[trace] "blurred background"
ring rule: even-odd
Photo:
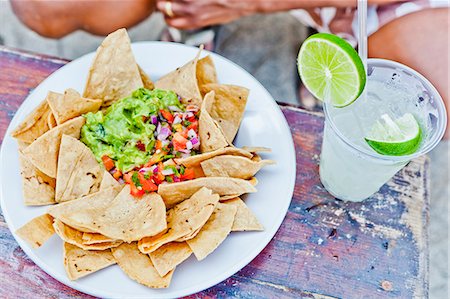
[[[256,77],[269,91],[277,101],[298,105],[308,109],[317,109],[315,101],[306,94],[302,94],[295,62],[295,58],[302,41],[312,32],[289,13],[276,13],[268,15],[256,15],[240,19],[229,24],[213,28],[216,34],[215,45],[215,51],[240,65]],[[430,298],[449,299],[448,280],[449,265],[448,261],[449,241],[449,211],[448,207],[449,191],[449,178],[448,173],[450,156],[448,141],[444,141],[430,154],[431,160],[431,198],[430,221]],[[0,0],[0,45],[16,48],[71,60],[95,50],[104,38],[81,31],[77,31],[59,39],[51,39],[42,37],[30,30],[21,23],[14,14],[8,1]],[[159,13],[154,14],[128,31],[133,42],[139,41],[158,40],[165,31],[166,27],[163,16]],[[256,44],[262,55],[252,55]]]

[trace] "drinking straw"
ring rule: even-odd
[[[358,53],[363,63],[365,70],[367,74],[367,16],[367,0],[358,0],[357,5],[358,29],[359,27],[358,38]]]

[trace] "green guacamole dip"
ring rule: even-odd
[[[156,125],[152,123],[152,116],[157,116],[160,109],[167,109],[168,106],[175,106],[183,110],[184,109],[175,92],[156,89],[151,91],[145,88],[141,88],[134,91],[131,96],[117,101],[104,112],[88,113],[84,115],[86,122],[81,131],[81,141],[90,148],[99,162],[102,162],[102,156],[106,155],[115,161],[116,167],[124,173],[146,163],[154,152],[155,136]]]

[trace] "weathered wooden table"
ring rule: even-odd
[[[192,298],[398,298],[428,298],[428,238],[427,233],[429,198],[428,159],[423,158],[412,161],[376,194],[362,203],[345,203],[330,196],[319,182],[318,165],[322,136],[323,116],[292,107],[280,106],[291,128],[296,148],[297,169],[296,186],[288,214],[275,237],[257,258],[236,274],[219,284],[203,292],[190,296]],[[90,298],[60,283],[45,273],[28,258],[14,240],[3,218],[0,213],[0,298]],[[15,112],[32,89],[51,73],[68,61],[23,52],[0,47],[0,138],[3,138],[8,125]]]

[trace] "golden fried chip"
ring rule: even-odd
[[[143,83],[144,88],[151,90],[155,89],[154,88],[154,84],[150,77],[146,74],[144,70],[138,65],[139,72]]]
[[[249,179],[253,177],[261,168],[267,165],[275,164],[275,161],[271,160],[264,160],[256,162],[244,157],[228,155],[222,155],[201,162],[201,166],[206,177],[229,177],[245,179]]]
[[[154,251],[163,245],[176,240],[182,237],[192,233],[204,225],[210,216],[215,207],[220,197],[216,194],[212,194],[211,190],[202,187],[199,191],[183,202],[177,205],[172,209],[167,212],[167,231],[163,234],[153,237],[143,239],[139,241],[139,249],[144,253],[149,253]]]
[[[132,279],[145,286],[152,288],[167,288],[170,284],[173,274],[173,270],[166,274],[165,276],[161,277],[155,268],[149,256],[140,252],[135,242],[130,244],[124,243],[118,247],[111,249],[113,255],[121,269]]]
[[[116,263],[115,259],[112,254],[110,250],[92,251],[87,251],[68,243],[64,243],[64,249],[63,253],[64,259],[64,265],[67,275],[70,280],[75,280],[100,270]]]
[[[89,148],[77,139],[67,135],[62,135],[58,161],[56,187],[56,192],[55,201],[60,202],[67,201],[80,198],[91,193],[94,193],[98,191],[101,183],[103,170],[93,154]]]
[[[158,272],[160,276],[164,276],[170,271],[187,259],[192,253],[192,251],[186,242],[172,242],[162,246],[155,251],[151,252],[149,255],[151,259],[154,266]]]
[[[56,179],[57,167],[57,163],[62,134],[65,134],[78,139],[80,135],[80,131],[85,122],[85,117],[80,116],[52,129],[34,141],[33,143],[23,150],[23,153],[28,159],[32,163],[42,172],[51,177]]]
[[[49,214],[45,214],[34,218],[28,222],[16,231],[16,234],[23,239],[30,245],[34,248],[37,248],[43,245],[55,232],[53,226],[53,219]]]
[[[59,125],[65,122],[70,119],[77,117],[89,112],[95,112],[99,110],[102,104],[102,99],[91,99],[82,97],[76,90],[68,88],[70,89],[65,90],[64,94],[55,93],[50,91],[46,99],[51,109],[57,124]]]
[[[82,239],[82,243],[86,245],[103,243],[112,242],[117,241],[115,240],[105,236],[98,233],[91,233],[83,232]]]
[[[249,89],[240,86],[219,84],[207,84],[202,87],[202,91],[206,94],[211,91],[215,91],[215,97],[208,106],[208,111],[211,116],[219,125],[222,129],[228,142],[231,144],[235,137],[242,121],[249,93]]]
[[[231,231],[260,231],[264,230],[263,226],[260,223],[256,217],[244,202],[238,197],[233,199],[228,200],[221,203],[228,205],[236,206],[237,210],[234,220],[233,225]]]
[[[214,91],[210,91],[204,98],[201,108],[199,122],[199,136],[201,141],[200,144],[200,150],[202,153],[209,152],[223,148],[227,147],[229,145],[223,131],[216,121],[210,116],[208,111],[206,107],[214,100],[215,95]]]
[[[108,107],[115,101],[131,95],[132,91],[144,86],[140,75],[139,70],[132,51],[130,41],[126,29],[120,29],[107,36],[97,50],[95,58],[90,69],[84,92],[82,97],[93,99],[103,99],[102,107]]]
[[[22,179],[22,187],[23,197],[25,205],[33,206],[53,204],[55,203],[55,179],[49,177],[40,171],[19,151],[19,160],[21,169],[20,172]]]
[[[202,91],[204,87],[204,85],[214,83],[218,83],[217,75],[215,66],[213,61],[210,55],[207,56],[199,60],[197,64],[196,75],[199,88],[202,93],[203,97],[208,91],[204,93]]]
[[[194,59],[183,66],[175,70],[159,79],[155,84],[155,88],[169,90],[171,90],[175,92],[182,98],[181,101],[184,104],[194,104],[200,107],[202,102],[202,97],[199,88],[196,75],[199,56],[202,50],[202,47]]]
[[[230,232],[233,224],[237,209],[235,206],[218,203],[210,218],[202,228],[195,238],[186,241],[189,246],[198,260],[202,260],[211,253],[223,242]]]
[[[101,183],[100,184],[100,190],[102,190],[117,186],[120,186],[120,183],[116,180],[114,178],[109,172],[105,170],[103,174]]]
[[[50,129],[48,123],[48,118],[51,111],[47,102],[44,100],[25,118],[11,134],[11,136],[17,139],[26,143],[31,143],[39,137]]]
[[[84,250],[103,250],[119,246],[123,242],[120,240],[114,240],[110,242],[106,242],[86,244],[83,243],[83,237],[82,239],[84,233],[64,224],[64,223],[57,219],[55,219],[53,225],[55,231],[63,241],[76,246]]]
[[[256,190],[250,182],[246,180],[233,178],[219,177],[204,177],[182,182],[159,185],[158,192],[162,197],[168,209],[190,197],[196,192],[203,187],[205,187],[222,196],[230,195],[239,196],[243,194],[256,192]]]
[[[57,126],[57,123],[55,118],[53,114],[54,113],[49,113],[48,116],[47,121],[49,128],[50,129],[51,129]]]
[[[228,155],[241,156],[249,158],[252,158],[252,154],[242,149],[234,147],[226,147],[217,150],[188,157],[175,159],[176,163],[180,165],[183,165],[187,167],[191,167],[200,166],[201,162],[217,156],[224,155]]]

